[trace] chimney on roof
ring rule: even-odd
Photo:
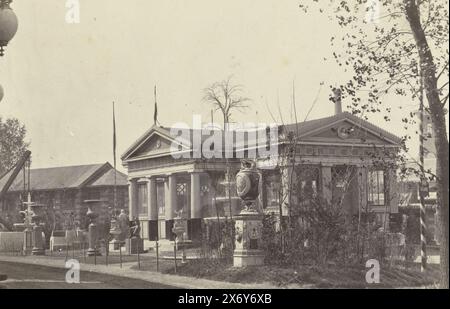
[[[330,99],[335,105],[335,115],[342,113],[342,92],[340,88],[338,88],[334,87],[332,90],[332,95],[330,98]]]

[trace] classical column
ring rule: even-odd
[[[158,211],[156,191],[156,181],[155,177],[150,177],[149,176],[147,185],[148,195],[148,207],[149,229],[149,240],[156,240],[158,235]]]
[[[387,202],[389,203],[390,207],[390,212],[393,213],[398,213],[399,193],[397,192],[399,192],[397,184],[397,179],[396,170],[394,169],[389,169],[387,173],[388,181],[388,187],[387,198],[388,198]]]
[[[284,166],[282,167],[281,168],[281,181],[282,191],[281,212],[280,216],[289,216],[289,209],[291,205],[290,204],[292,201],[292,189],[290,185],[291,181],[291,177],[293,170],[291,166]]]
[[[168,175],[168,179],[166,182],[166,191],[165,189],[166,194],[165,215],[165,219],[168,220],[172,220],[175,216],[177,198],[176,191],[177,180],[175,175],[170,175],[169,177]]]
[[[357,180],[358,185],[357,192],[358,199],[359,211],[363,213],[366,212],[367,204],[367,180],[368,182],[367,175],[367,167],[362,166],[357,168],[357,176],[358,182]]]
[[[190,207],[190,217],[188,221],[188,233],[189,237],[193,240],[195,239],[199,239],[201,235],[201,219],[202,215],[201,190],[201,174],[194,171],[191,175],[191,183],[190,187],[191,191],[190,198],[191,196]]]
[[[148,180],[147,184],[148,196],[148,216],[149,220],[157,220],[158,218],[157,200],[156,195],[156,179],[153,177],[149,177]]]
[[[332,167],[330,166],[322,166],[321,169],[321,186],[323,198],[329,203],[333,202],[332,201]]]
[[[137,216],[137,190],[137,179],[130,179],[129,182],[129,214],[130,220],[133,220],[135,216]]]
[[[167,180],[165,183],[165,209],[166,231],[166,235],[170,240],[174,240],[174,235],[172,231],[173,224],[173,220],[175,216],[175,212],[177,208],[177,200],[176,189],[177,181],[175,175],[169,175]]]
[[[194,171],[191,175],[191,218],[201,218],[201,197],[200,192],[201,188],[200,183],[200,174],[195,172]]]

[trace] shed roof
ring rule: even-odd
[[[110,186],[114,185],[114,168],[108,163],[101,164],[94,164],[71,166],[45,168],[31,169],[30,172],[30,190],[46,190],[61,189],[78,188],[86,186]],[[23,190],[24,184],[24,178],[21,172],[16,178],[8,191],[19,191]],[[117,185],[127,185],[127,175],[117,171]],[[4,186],[12,172],[11,170],[0,178],[0,189]],[[26,179],[29,175],[25,175]]]

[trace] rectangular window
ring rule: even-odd
[[[147,215],[148,213],[148,195],[147,184],[145,183],[141,184],[138,184],[138,202],[137,200],[138,206],[138,214],[141,215]]]
[[[156,187],[157,204],[158,208],[158,212],[159,216],[164,216],[165,214],[165,186],[164,182],[157,182]]]
[[[383,170],[373,170],[368,172],[368,201],[369,205],[376,206],[384,206],[385,204],[386,191],[385,186],[385,174]]]

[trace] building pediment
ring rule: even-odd
[[[335,144],[341,144],[387,146],[399,146],[401,143],[401,139],[394,135],[371,123],[348,113],[342,113],[331,117],[314,120],[299,124],[298,129],[298,134],[301,142],[312,143]],[[293,125],[288,125],[288,131],[297,132],[297,126]]]
[[[379,132],[376,132],[347,120],[343,120],[336,123],[307,134],[301,138],[302,141],[323,142],[323,143],[354,144],[383,145],[393,145],[397,143]]]
[[[180,141],[180,138],[175,139],[164,129],[154,126],[136,141],[121,157],[123,161],[142,158],[157,157],[166,155],[170,155],[174,151],[181,151],[190,150],[190,141]]]

